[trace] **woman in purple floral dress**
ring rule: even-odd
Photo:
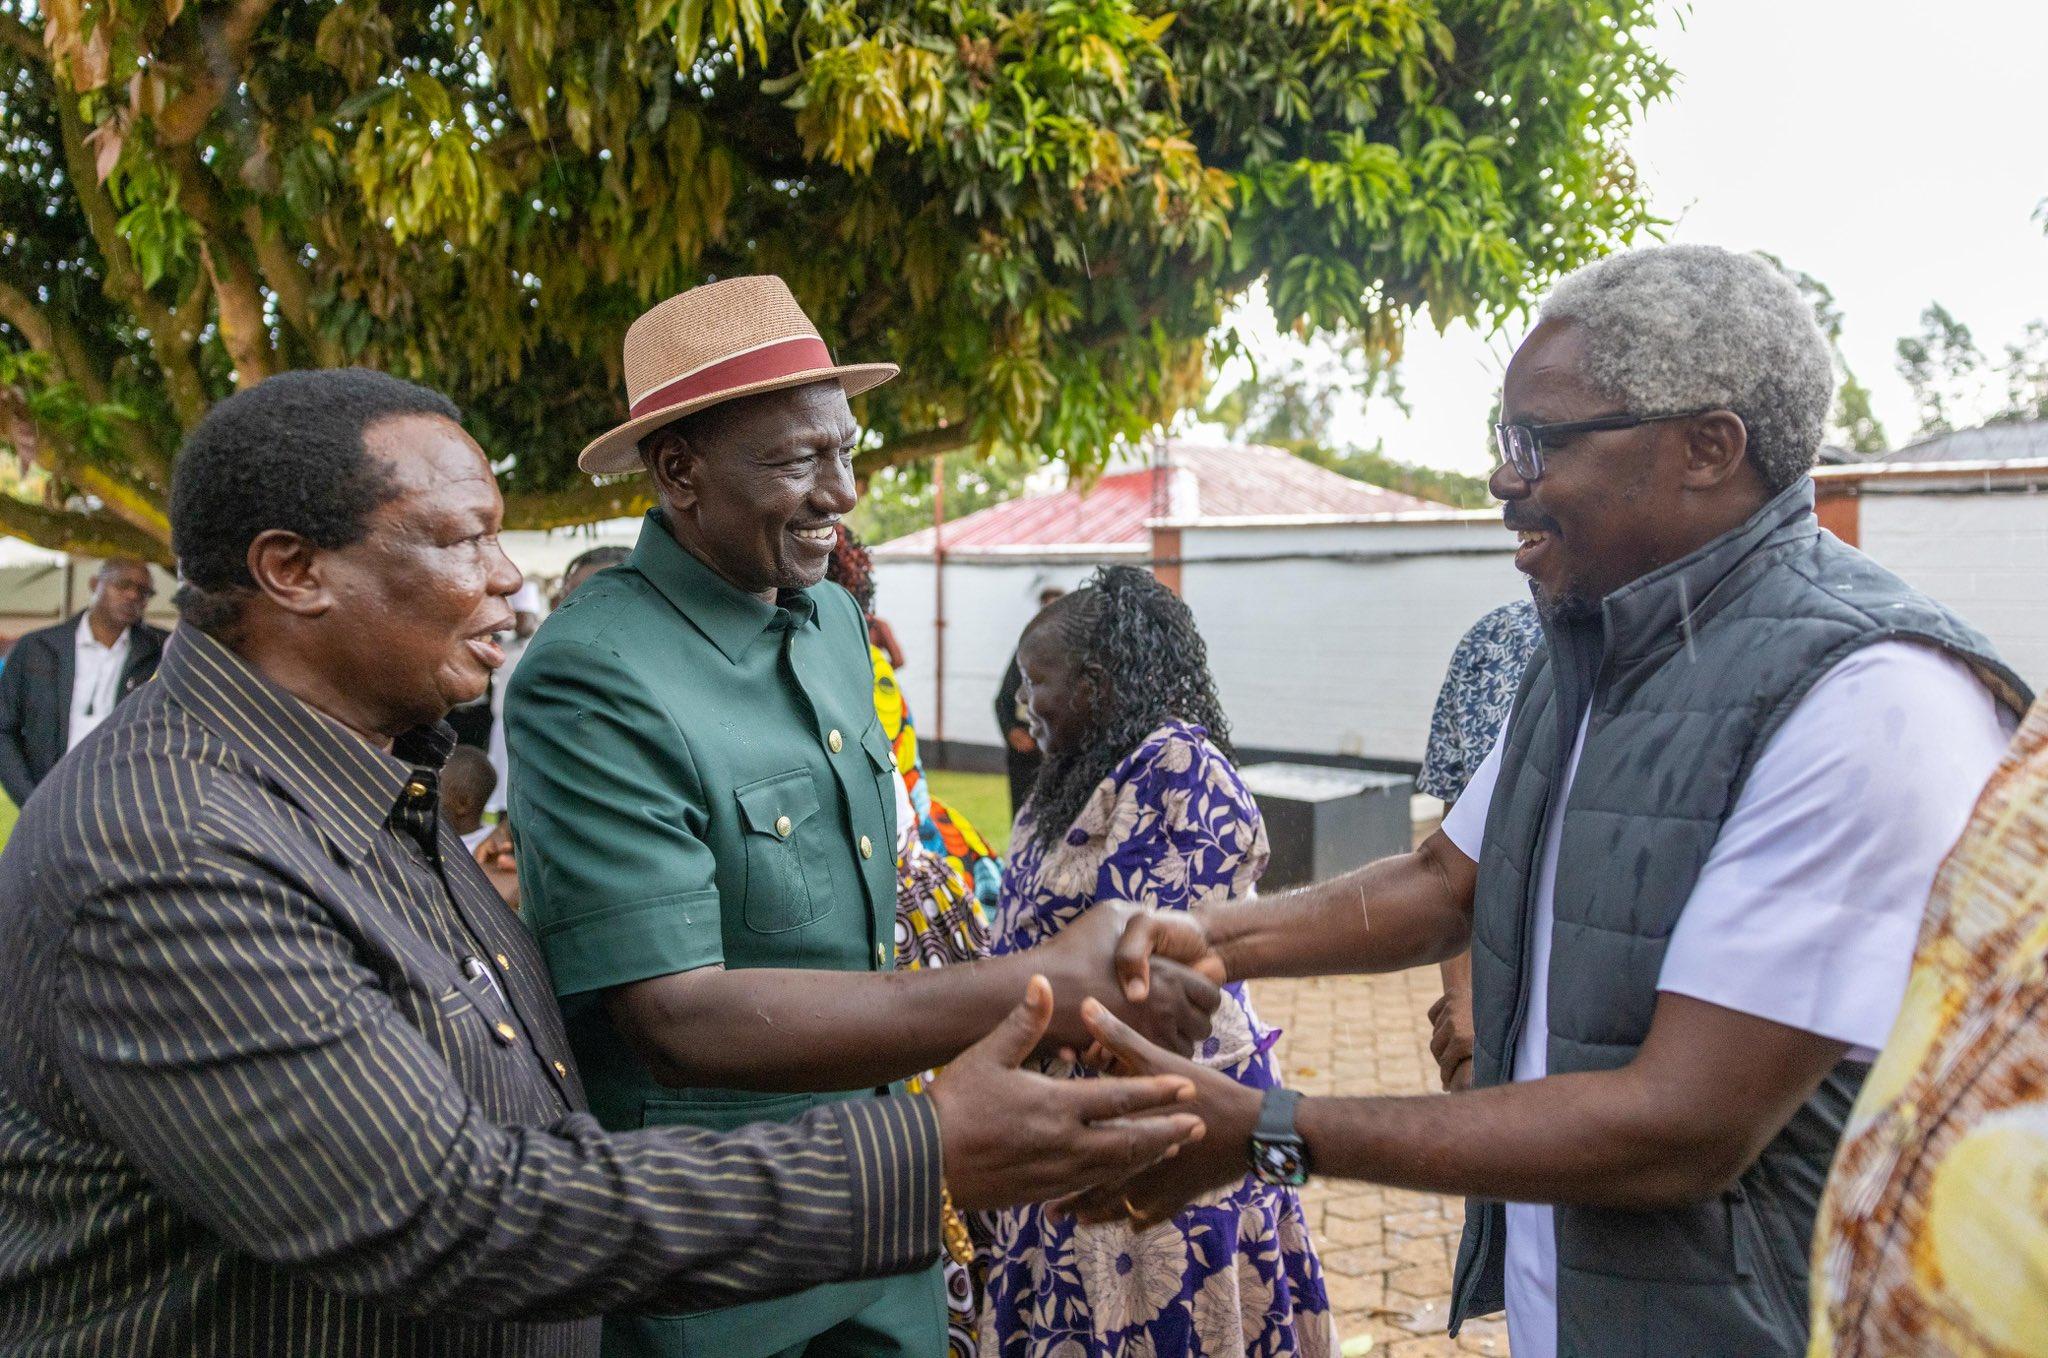
[[[1258,809],[1229,761],[1227,728],[1206,665],[1206,651],[1185,604],[1145,571],[1118,565],[1046,609],[1027,630],[1018,652],[1033,735],[1047,756],[1031,797],[1017,818],[995,929],[995,952],[1021,951],[1042,942],[1100,900],[1122,899],[1166,910],[1250,895],[1269,853]],[[1322,1357],[1336,1350],[1325,1285],[1297,1194],[1247,1178],[1148,1231],[1051,1219],[1040,1206],[995,1215],[982,1343],[984,1358]],[[1241,984],[1230,984],[1197,1060],[1258,1089],[1280,1083],[1270,1049],[1279,1032],[1261,1025]],[[1086,1072],[1056,1062],[1047,1068],[1085,1078]]]

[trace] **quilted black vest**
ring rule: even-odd
[[[1505,740],[1498,784],[1487,817],[1474,913],[1475,1086],[1504,1082],[1525,1016],[1527,927],[1548,806],[1590,705],[1585,742],[1564,814],[1557,864],[1548,996],[1550,1072],[1611,1070],[1631,1060],[1650,1027],[1663,955],[1682,910],[1754,763],[1773,733],[1815,682],[1855,649],[1891,639],[1928,644],[1963,658],[2016,714],[2031,694],[1976,630],[1817,526],[1812,482],[1802,478],[1732,533],[1606,597],[1599,618],[1546,625],[1546,642],[1525,674]],[[1558,1353],[1606,1358],[1670,1358],[1677,1354],[1804,1355],[1808,1338],[1807,1259],[1818,1196],[1866,1066],[1843,1062],[1726,1194],[1666,1212],[1557,1207]],[[1470,1202],[1453,1293],[1453,1323],[1502,1308],[1505,1212],[1498,1202]]]

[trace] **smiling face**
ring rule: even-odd
[[[438,416],[407,415],[376,422],[364,434],[366,452],[387,466],[394,495],[368,515],[368,532],[360,542],[322,553],[318,573],[328,601],[319,618],[328,670],[362,713],[350,722],[391,736],[440,719],[449,709],[481,697],[505,655],[493,636],[514,626],[508,599],[522,583],[520,573],[498,545],[504,506],[494,477],[478,445],[454,422]]]
[[[1547,612],[1583,613],[1593,610],[1606,595],[1692,549],[1686,526],[1692,507],[1684,502],[1689,456],[1689,421],[1666,421],[1623,430],[1581,433],[1545,442],[1543,474],[1532,485],[1503,463],[1489,481],[1492,493],[1504,502],[1503,523],[1522,538],[1514,564],[1532,580],[1538,605]],[[1583,335],[1570,323],[1545,322],[1532,331],[1513,357],[1503,383],[1501,422],[1539,424],[1581,420],[1625,412],[1620,403],[1594,389],[1585,376]]]
[[[1057,615],[1041,615],[1020,641],[1017,658],[1022,684],[1018,695],[1024,705],[1030,734],[1041,750],[1051,756],[1067,755],[1085,746],[1093,734],[1102,680],[1097,670],[1081,660],[1074,647],[1067,641]]]
[[[677,542],[735,587],[771,602],[777,590],[809,588],[823,580],[836,539],[838,521],[858,503],[851,462],[859,431],[839,383],[829,380],[723,403],[682,421],[676,435],[658,439],[649,463]]]

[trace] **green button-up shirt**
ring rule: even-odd
[[[782,593],[773,605],[733,587],[676,544],[658,510],[650,512],[631,560],[588,581],[546,621],[526,650],[509,689],[510,810],[517,845],[524,914],[547,960],[595,1115],[613,1129],[683,1123],[719,1129],[794,1117],[824,1101],[873,1093],[790,1094],[667,1087],[657,1083],[606,1017],[599,993],[620,984],[712,965],[857,971],[893,968],[895,806],[890,749],[876,716],[864,621],[853,599],[835,584]],[[821,1288],[773,1308],[739,1307],[751,1339],[768,1326],[791,1329],[793,1343],[860,1309],[863,1283]]]

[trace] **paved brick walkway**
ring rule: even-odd
[[[1356,1183],[1318,1180],[1305,1191],[1304,1199],[1344,1338],[1372,1335],[1374,1358],[1419,1358],[1464,1353],[1507,1355],[1506,1327],[1496,1319],[1468,1324],[1456,1342],[1444,1335],[1451,1271],[1463,1215],[1462,1201]],[[1400,1094],[1428,1092],[1437,1088],[1436,1068],[1428,1050],[1427,1010],[1440,993],[1436,968],[1429,967],[1390,976],[1255,982],[1252,1002],[1262,1019],[1286,1030],[1277,1050],[1287,1083],[1310,1094]]]

